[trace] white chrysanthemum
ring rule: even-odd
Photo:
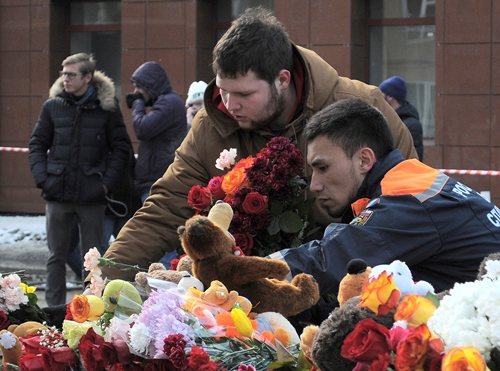
[[[141,323],[136,323],[130,330],[129,334],[130,336],[130,345],[136,350],[142,354],[147,355],[147,351],[150,343],[152,339],[148,328],[145,324]]]
[[[497,279],[500,275],[500,260],[487,260],[485,266],[487,273],[483,276],[492,279]]]
[[[455,284],[449,295],[445,296],[431,318],[427,322],[429,328],[437,335],[443,339],[446,351],[454,347],[465,346],[475,346],[488,362],[492,347],[500,345],[500,314],[498,310],[500,294],[500,283],[495,272],[496,265],[491,265],[486,267],[491,277],[471,282]]]

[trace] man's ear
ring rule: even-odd
[[[289,85],[291,81],[291,74],[289,70],[284,69],[279,72],[276,82],[277,86],[277,89],[286,89]]]
[[[373,150],[368,147],[364,147],[358,151],[358,158],[360,163],[360,167],[359,168],[361,173],[365,173],[369,172],[377,160]]]

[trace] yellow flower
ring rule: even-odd
[[[369,308],[379,316],[387,314],[395,307],[401,296],[401,293],[393,280],[393,274],[387,276],[387,272],[383,271],[376,279],[372,279],[367,282],[363,288],[363,291],[360,297],[362,301],[357,305],[364,307]]]
[[[74,321],[78,322],[93,321],[97,320],[104,312],[105,306],[104,302],[101,298],[94,295],[81,295],[75,294],[73,299],[69,304],[69,309]]]
[[[442,371],[459,371],[463,370],[472,371],[485,371],[487,368],[485,360],[482,357],[479,350],[472,346],[467,347],[459,347],[453,348],[448,351],[443,358],[442,363]]]
[[[430,300],[422,296],[415,294],[409,294],[404,296],[397,308],[393,318],[396,320],[407,320],[407,328],[415,328],[422,324],[427,323],[427,320],[433,315],[436,308],[435,304]]]
[[[20,285],[23,290],[24,293],[26,294],[30,294],[35,292],[36,290],[36,286],[29,286],[24,283],[21,282]]]
[[[95,331],[98,332],[98,330],[93,322],[89,322],[79,323],[74,321],[66,320],[62,324],[63,333],[64,337],[67,341],[68,346],[72,349],[78,348],[79,343],[82,336],[86,334],[89,328],[94,328]]]

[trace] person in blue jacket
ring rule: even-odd
[[[313,170],[310,187],[316,194],[316,202],[321,203],[332,217],[342,218],[342,223],[332,223],[326,228],[323,238],[291,249],[282,250],[270,256],[288,262],[291,276],[304,272],[312,275],[319,284],[321,295],[337,293],[340,280],[346,275],[346,266],[351,259],[358,258],[365,260],[369,266],[387,264],[399,259],[408,265],[415,281],[425,280],[433,285],[436,293],[451,288],[456,282],[475,281],[482,259],[491,253],[500,252],[500,209],[485,199],[476,191],[415,159],[405,160],[393,144],[393,139],[385,118],[378,109],[360,100],[350,99],[337,102],[315,114],[305,126],[304,135],[307,145],[307,163]]]
[[[166,72],[158,62],[148,61],[143,64],[132,74],[131,81],[135,88],[133,93],[126,94],[126,102],[128,107],[132,109],[133,128],[136,136],[140,142],[135,170],[136,188],[140,195],[143,203],[149,195],[151,187],[155,181],[162,177],[167,168],[173,161],[175,152],[187,133],[187,124],[184,103],[178,94],[173,90]],[[148,112],[147,106],[152,107]]]

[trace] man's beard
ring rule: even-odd
[[[270,100],[263,112],[270,113],[269,117],[263,120],[259,121],[251,121],[251,126],[252,130],[263,129],[261,128],[269,127],[273,129],[277,127],[274,124],[286,108],[286,104],[285,99],[283,94],[279,95],[274,87],[271,91],[271,95]]]

